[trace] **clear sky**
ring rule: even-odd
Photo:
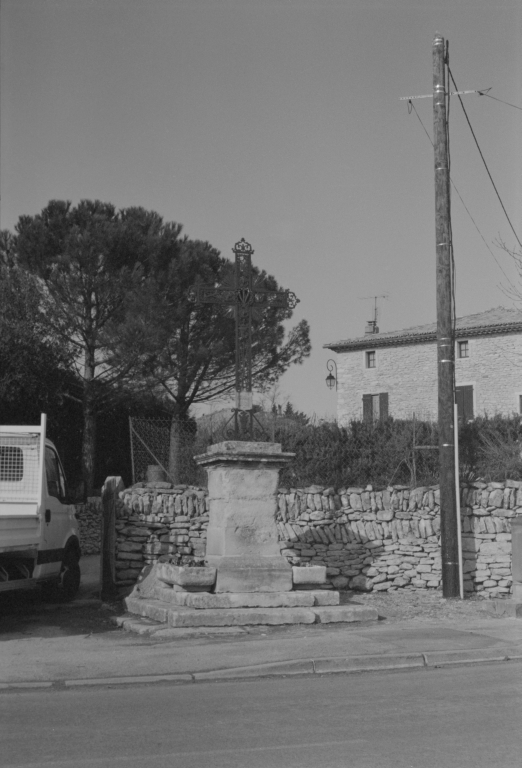
[[[20,214],[37,214],[51,199],[97,198],[122,207],[139,204],[183,225],[188,236],[209,241],[226,256],[242,236],[254,245],[254,261],[301,298],[293,318],[307,318],[312,328],[312,358],[283,377],[280,394],[302,410],[322,416],[335,412],[335,394],[325,387],[326,361],[335,355],[322,348],[324,343],[362,335],[366,321],[372,318],[373,302],[365,297],[382,294],[380,329],[394,330],[435,320],[435,261],[433,151],[418,119],[398,97],[432,92],[432,41],[437,31],[449,40],[450,66],[460,90],[492,87],[491,95],[522,107],[522,5],[519,0],[115,0],[1,0],[1,227],[13,229]],[[522,240],[521,111],[476,94],[464,97],[470,120],[515,229]],[[450,112],[452,178],[490,249],[510,280],[518,280],[512,261],[494,243],[500,237],[512,246],[515,240],[493,191],[459,104],[454,97]],[[457,279],[457,315],[464,315],[511,303],[502,290],[507,281],[458,198],[453,195],[453,226]],[[427,130],[432,133],[432,99],[413,102]]]

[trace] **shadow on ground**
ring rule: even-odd
[[[99,584],[99,555],[84,557],[81,561],[82,579],[80,589],[76,598],[69,603],[51,602],[45,599],[40,589],[11,592],[0,594],[0,641],[34,637],[48,638],[60,636],[87,635],[119,631],[111,621],[111,617],[124,611],[121,603],[106,604],[101,602]]]

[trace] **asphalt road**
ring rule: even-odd
[[[522,662],[502,665],[485,665],[393,673],[380,673],[185,685],[159,685],[46,691],[8,692],[0,695],[0,768],[50,768],[56,766],[72,768],[138,767],[143,768],[365,768],[519,768],[522,763]]]

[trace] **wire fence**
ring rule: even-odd
[[[168,418],[143,418],[129,417],[129,425],[133,482],[167,481],[175,484],[204,485],[206,481],[205,473],[194,460],[194,455],[205,452],[209,442],[198,438],[197,430],[194,422]]]
[[[282,444],[283,450],[295,453],[295,459],[281,471],[280,485],[295,488],[316,484],[337,487],[358,487],[370,484],[382,488],[393,484],[414,487],[437,484],[439,479],[438,427],[435,421],[414,419],[406,420],[389,419],[373,421],[355,420],[342,427],[334,422],[285,417],[277,414],[258,413],[257,418],[262,424],[268,439]],[[226,438],[227,413],[194,421],[182,422],[169,419],[144,419],[132,418],[130,422],[133,481],[167,480],[176,484],[206,485],[206,473],[194,462],[194,456],[205,452],[209,446]],[[460,475],[462,480],[501,481],[507,479],[522,480],[522,417],[479,418],[459,425]]]

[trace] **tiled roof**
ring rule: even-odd
[[[432,323],[400,330],[374,334],[365,334],[364,336],[325,344],[324,348],[339,352],[371,347],[390,346],[431,342],[436,340],[437,323]],[[459,318],[456,321],[456,337],[462,337],[509,333],[522,332],[522,311],[498,307],[484,312]]]

